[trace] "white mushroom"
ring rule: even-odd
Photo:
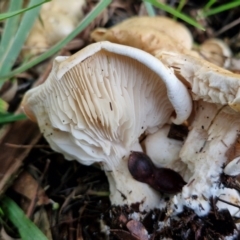
[[[111,193],[110,197],[112,204],[119,205],[141,202],[140,210],[148,210],[158,206],[160,199],[158,194],[147,185],[136,181],[131,177],[127,168],[127,160],[131,150],[142,151],[138,138],[143,133],[147,134],[155,132],[167,123],[172,122],[180,124],[190,116],[192,102],[187,89],[175,76],[172,71],[151,55],[141,50],[108,42],[99,42],[89,46],[70,57],[56,57],[52,71],[45,83],[27,93],[23,101],[23,107],[27,115],[32,119],[36,119],[43,134],[53,149],[64,154],[66,159],[75,159],[87,166],[97,161],[105,171],[109,181]]]
[[[228,161],[229,151],[237,142],[240,131],[240,102],[239,98],[240,90],[240,75],[232,73],[200,58],[182,54],[165,52],[158,51],[157,57],[166,65],[173,68],[176,75],[189,88],[194,100],[194,108],[191,119],[189,122],[191,129],[180,153],[179,157],[187,166],[189,171],[187,177],[183,172],[184,179],[189,182],[183,189],[182,193],[174,197],[172,208],[178,212],[182,211],[183,205],[193,209],[199,215],[207,214],[210,208],[209,198],[213,196],[218,196],[223,193],[219,177],[223,170],[222,167]]]

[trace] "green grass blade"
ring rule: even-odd
[[[14,11],[14,10],[9,11],[6,13],[4,13],[0,14],[0,21],[4,20],[5,19],[10,18],[16,15],[18,15],[25,12],[37,7],[43,4],[44,3],[51,1],[52,0],[45,0],[41,2],[26,8]],[[15,1],[17,0],[13,1],[16,3],[14,4],[18,4],[17,2],[20,0]]]
[[[186,0],[180,0],[178,6],[176,10],[180,13],[181,13],[182,9],[186,3]],[[177,20],[177,18],[175,15],[174,20]]]
[[[76,28],[76,29],[65,38],[61,41],[55,45],[46,52],[37,57],[29,62],[21,66],[13,71],[9,74],[0,78],[0,87],[4,82],[5,80],[14,76],[15,75],[27,70],[28,69],[41,62],[51,56],[57,52],[62,48],[76,36],[83,30],[101,13],[111,2],[111,0],[101,0],[89,14],[85,16],[85,17]]]
[[[146,9],[149,16],[156,16],[155,10],[154,9],[151,3],[144,1],[144,4]]]
[[[48,240],[47,238],[31,220],[25,216],[24,212],[21,209],[14,201],[7,197],[3,197],[0,202],[1,207],[5,216],[11,221],[18,230],[22,240],[34,240],[32,239],[41,240]]]
[[[9,43],[10,45],[13,40],[13,37],[17,29],[20,16],[21,15],[18,15],[11,18],[7,19],[4,25],[3,32],[1,37],[0,46],[0,56],[3,56],[4,52],[8,47]],[[20,9],[21,9],[23,0],[22,2],[22,0],[15,1],[17,0],[10,0],[8,12],[14,11]]]
[[[205,6],[202,8],[206,10],[208,9],[214,4],[218,1],[216,0],[209,0]]]
[[[8,103],[4,101],[4,100],[0,98],[0,114],[3,113],[5,113],[6,112],[8,107]]]
[[[180,12],[182,11],[182,9],[186,3],[186,0],[180,0],[179,4],[177,8],[177,11]]]
[[[160,1],[154,0],[145,0],[151,3],[153,5],[167,12],[180,19],[181,19],[191,25],[202,30],[206,30],[200,24],[193,19],[186,15],[177,11],[177,10],[165,4],[158,2]]]
[[[15,115],[11,113],[0,113],[0,124],[5,124],[16,121],[23,120],[27,118],[26,115],[22,114]]]
[[[219,13],[233,8],[240,6],[240,1],[236,1],[232,2],[229,3],[225,4],[224,4],[218,7],[214,8],[204,11],[203,12],[203,16],[205,17]]]
[[[22,18],[20,25],[12,43],[10,44],[1,57],[0,62],[0,76],[5,75],[3,74],[8,74],[16,60],[20,52],[29,32],[33,25],[38,15],[40,8],[39,6],[38,6],[26,12],[25,13]],[[42,3],[42,0],[30,0],[29,5],[29,7],[34,6],[37,4]]]

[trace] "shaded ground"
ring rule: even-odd
[[[221,239],[225,236],[232,235],[236,229],[236,224],[239,220],[231,217],[228,211],[219,211],[215,208],[217,199],[212,199],[212,210],[208,216],[199,219],[191,210],[187,209],[181,214],[173,219],[168,218],[166,211],[156,210],[140,218],[133,213],[138,210],[138,206],[134,206],[130,209],[123,207],[111,207],[108,198],[108,184],[104,173],[95,166],[87,167],[81,165],[74,161],[70,162],[63,159],[61,155],[53,152],[40,134],[36,125],[27,120],[10,125],[8,133],[2,141],[0,158],[1,168],[5,175],[1,176],[0,191],[2,192],[6,190],[6,194],[14,199],[24,209],[28,216],[35,221],[50,239],[58,240],[69,239],[118,239],[141,240],[147,239],[146,230],[147,230],[151,240],[168,238],[173,239]],[[201,43],[211,37],[219,37],[225,40],[236,54],[240,52],[240,23],[234,26],[233,22],[239,18],[240,8],[236,8],[200,21],[206,29],[205,33],[188,25],[197,43]],[[112,3],[108,10],[104,12],[81,34],[69,46],[62,50],[61,55],[71,54],[90,43],[89,34],[96,26],[108,27],[134,15],[144,14],[145,10],[140,1],[123,1],[117,0]],[[51,67],[51,61],[42,64],[43,71],[40,75],[37,67],[18,77],[19,89],[16,95],[10,104],[10,111],[15,111],[24,93],[36,79],[38,84],[44,81]],[[189,1],[183,10],[187,14],[194,17],[202,6],[196,1]],[[223,176],[222,182],[239,190],[238,180]],[[89,1],[87,12],[94,6],[95,1]],[[158,14],[166,14],[160,10],[156,10]],[[16,235],[10,231],[9,235]],[[10,180],[6,176],[11,176]],[[133,220],[129,220],[130,215]],[[59,206],[55,207],[57,202]]]

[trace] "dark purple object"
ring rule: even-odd
[[[170,194],[174,194],[179,192],[183,189],[182,188],[186,183],[181,176],[181,175],[176,172],[175,171],[168,168],[159,168],[155,167],[153,163],[149,157],[144,153],[140,152],[132,152],[129,157],[128,164],[128,168],[130,172],[134,179],[141,182],[149,184],[151,187],[160,192],[162,192]]]

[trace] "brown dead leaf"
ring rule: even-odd
[[[134,236],[130,233],[124,230],[118,229],[112,229],[110,232],[114,235],[120,240],[141,240],[138,237]]]
[[[47,238],[47,239],[51,240],[53,239],[52,237],[50,225],[46,210],[44,208],[40,208],[34,215],[33,221],[39,228],[44,234]]]
[[[49,204],[50,200],[49,199],[46,195],[44,190],[39,186],[39,184],[28,172],[24,171],[23,171],[15,181],[13,185],[13,189],[17,192],[24,196],[31,201],[33,201],[36,197],[37,199],[37,203],[35,204],[40,205]]]
[[[32,148],[13,148],[9,146],[5,145],[5,143],[11,143],[17,145],[23,145],[27,144],[33,146],[40,138],[40,133],[37,124],[33,123],[29,120],[22,120],[24,121],[19,121],[12,124],[7,125],[1,130],[0,135],[0,147],[1,151],[0,158],[0,164],[1,168],[0,175],[0,194],[2,194],[11,183],[15,179],[24,159],[28,154]]]
[[[148,233],[147,231],[141,222],[134,220],[130,220],[127,224],[126,226],[131,233],[136,236],[140,240],[148,240]]]

